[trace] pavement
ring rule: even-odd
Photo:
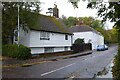
[[[6,58],[2,60],[2,58],[0,61],[2,61],[2,66],[0,66],[0,67],[5,68],[10,68],[23,67],[27,67],[32,65],[39,64],[47,62],[56,61],[62,59],[66,59],[76,57],[87,55],[92,54],[93,51],[91,50],[82,52],[74,54],[73,54],[62,56],[57,56],[45,58],[39,58],[24,60],[19,60],[11,58]]]

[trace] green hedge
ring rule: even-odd
[[[119,45],[118,53],[115,58],[114,63],[113,69],[112,70],[114,79],[115,78],[117,79],[115,80],[120,80],[120,47]]]
[[[84,43],[84,39],[77,38],[74,43],[75,44],[79,44]]]
[[[25,46],[21,45],[17,46],[19,45],[13,44],[11,45],[3,45],[2,48],[2,54],[3,56],[7,56],[15,58],[24,60],[30,58],[31,56],[31,49]]]

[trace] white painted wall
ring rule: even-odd
[[[45,52],[44,51],[44,47],[31,47],[31,53],[34,54],[44,54]],[[54,47],[54,52],[58,52],[65,51],[65,48],[63,47]],[[70,49],[70,47],[68,47],[68,52]]]
[[[73,44],[74,42],[77,38],[85,39],[83,40],[85,41],[83,42],[88,43],[89,40],[92,39],[92,32],[74,32],[73,39]]]
[[[64,51],[65,51],[65,47],[55,47],[54,50],[55,52]],[[70,46],[69,48],[68,46],[68,51],[71,50]]]
[[[42,47],[31,47],[31,53],[33,54],[37,54],[44,53],[44,48]]]
[[[90,42],[92,45],[92,50],[97,48],[97,44],[98,45],[104,44],[104,37],[101,35],[91,31],[86,31],[88,32],[74,32],[73,39],[73,44],[74,42],[77,38],[85,39],[84,40],[85,43],[89,43],[89,40],[92,40]]]
[[[64,47],[67,46],[69,47],[68,50],[70,50],[70,45],[71,47],[72,45],[71,39],[72,37],[71,36],[73,35],[68,35],[68,40],[65,40],[65,34],[55,33],[51,33],[50,31],[50,40],[40,40],[40,31],[30,30],[28,30],[28,33],[24,31],[21,29],[20,30],[20,44],[22,44],[31,48],[31,53],[34,54],[44,53],[44,47],[54,47],[54,52],[64,51],[65,50]]]
[[[54,52],[57,52],[64,51],[64,47],[56,47],[55,49],[54,47]]]
[[[104,44],[104,38],[101,34],[99,37],[99,44],[102,45]]]
[[[21,26],[19,32],[19,44],[22,44],[26,46],[29,46],[30,42],[30,30],[28,28],[28,32],[24,31]],[[15,41],[15,37],[14,36],[14,41],[12,42],[17,43],[18,43],[18,41]]]
[[[71,46],[71,35],[68,35],[68,40],[65,40],[65,34],[55,33],[50,33],[50,40],[40,40],[40,31],[34,31],[32,30],[30,34],[30,47],[60,47],[67,46]]]

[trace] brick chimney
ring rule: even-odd
[[[56,4],[54,4],[53,12],[53,16],[57,18],[59,18],[59,9],[58,9]]]

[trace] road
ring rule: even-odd
[[[105,51],[93,51],[93,53],[89,55],[83,56],[72,58],[57,60],[59,61],[48,62],[40,64],[34,65],[27,67],[19,67],[12,69],[3,69],[2,73],[4,78],[62,78],[66,79],[73,78],[93,78],[94,74],[95,74],[100,71],[104,69],[103,68],[107,66],[113,59],[115,55],[116,53],[117,55],[117,46],[111,46],[113,47],[109,47],[109,49]]]

